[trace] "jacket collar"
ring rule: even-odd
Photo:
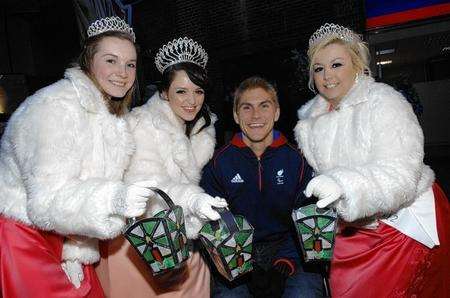
[[[337,110],[342,109],[359,104],[368,100],[367,95],[369,91],[369,85],[375,80],[371,77],[366,75],[359,75],[355,83],[350,90],[347,95],[346,94],[337,108]],[[298,116],[300,120],[305,120],[303,119],[317,117],[328,112],[330,106],[327,100],[318,94],[313,99],[308,102],[298,110]]]
[[[71,82],[76,92],[81,105],[88,111],[94,113],[109,113],[101,93],[89,77],[78,67],[75,67],[66,69],[64,76],[67,79]]]
[[[285,136],[280,132],[276,130],[273,130],[273,140],[269,147],[276,148],[281,146],[287,143],[287,140]],[[243,148],[248,147],[243,140],[243,134],[244,133],[240,132],[234,135],[231,141],[231,144],[235,145],[236,147]]]

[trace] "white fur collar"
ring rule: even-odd
[[[172,149],[171,154],[174,161],[182,170],[185,175],[192,181],[199,182],[201,169],[209,160],[213,155],[216,142],[215,137],[215,131],[213,123],[217,120],[215,115],[211,114],[211,124],[199,132],[200,128],[204,125],[205,120],[201,119],[196,123],[189,139],[185,134],[185,126],[177,119],[168,102],[160,97],[159,93],[155,93],[148,101],[145,105],[136,110],[142,113],[138,118],[150,118],[154,127],[158,130],[163,131],[168,134],[168,141]]]
[[[104,102],[104,99],[101,93],[89,77],[78,67],[74,67],[72,68],[68,68],[65,72],[64,77],[69,80],[72,84],[76,92],[81,104],[84,108],[90,112],[97,113],[108,113],[107,107]]]
[[[342,109],[364,102],[368,100],[367,96],[369,92],[369,85],[375,80],[371,77],[366,75],[359,75],[355,83],[349,91],[347,95],[342,99],[337,109]],[[329,110],[329,105],[328,101],[318,94],[314,98],[309,101],[298,110],[298,117],[301,121],[308,118],[317,117],[328,112]]]

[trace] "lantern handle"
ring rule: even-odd
[[[221,218],[229,230],[230,234],[232,234],[239,231],[239,229],[236,223],[234,215],[226,208],[223,208],[211,207],[218,212]]]
[[[151,187],[150,189],[157,193],[160,197],[162,197],[170,209],[172,209],[176,206],[175,205],[169,196],[164,191],[160,189],[155,187]]]
[[[166,203],[170,209],[173,209],[175,205],[174,203],[168,195],[162,190],[158,188],[154,187],[150,187],[150,189],[158,194]],[[131,218],[127,219],[127,227],[133,225],[137,220],[136,216]]]

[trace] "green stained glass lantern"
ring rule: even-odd
[[[229,210],[223,208],[217,209],[222,218],[216,221],[211,221],[203,226],[199,233],[201,241],[205,247],[220,274],[230,281],[252,270],[252,245],[254,229],[243,216],[238,215],[234,216]]]
[[[315,203],[293,210],[292,215],[300,242],[304,258],[306,262],[315,261],[330,261],[332,257],[335,238],[335,234],[337,223],[337,214],[335,210],[330,208],[318,208]]]
[[[160,189],[152,188],[158,195],[162,197],[167,204],[169,208],[158,212],[153,217],[138,220],[132,219],[125,228],[125,236],[141,257],[149,266],[153,275],[158,275],[182,266],[189,256],[183,212],[182,208],[174,204],[168,195]]]

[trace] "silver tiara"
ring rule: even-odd
[[[309,47],[315,44],[321,40],[325,38],[336,37],[343,40],[347,42],[360,42],[362,41],[360,36],[349,29],[340,25],[335,24],[331,23],[326,23],[313,33],[309,40]]]
[[[190,62],[198,65],[205,69],[208,59],[208,55],[201,45],[189,38],[185,37],[176,39],[161,47],[155,57],[155,64],[158,70],[163,73],[166,68],[172,65],[183,62]]]
[[[135,43],[135,35],[133,30],[125,21],[120,18],[116,16],[111,17],[107,17],[97,20],[91,24],[88,28],[87,33],[88,37],[95,36],[105,32],[112,31],[118,31],[123,32],[129,34],[132,38]]]

